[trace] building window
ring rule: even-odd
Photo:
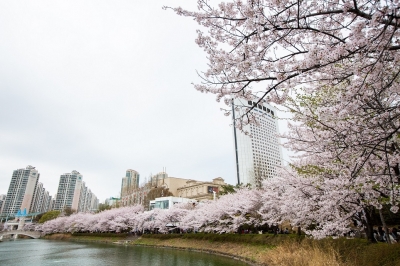
[[[169,200],[166,200],[162,201],[157,201],[155,204],[155,208],[164,209],[168,209],[169,207]]]

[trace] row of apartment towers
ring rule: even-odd
[[[63,211],[67,207],[79,212],[88,212],[96,210],[98,206],[98,199],[85,184],[82,180],[82,176],[79,172],[74,170],[70,173],[61,174],[57,193],[54,197],[44,188],[42,183],[39,182],[40,174],[36,168],[29,165],[24,169],[20,169],[14,170],[8,190],[7,195],[0,197],[0,212],[2,216],[12,216],[18,213],[18,211],[25,211],[29,214],[46,212],[52,210],[58,210]]]

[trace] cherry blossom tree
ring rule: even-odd
[[[217,201],[205,201],[193,207],[192,205],[182,207],[178,205],[173,210],[180,213],[179,226],[186,230],[201,231],[213,233],[232,233],[237,232],[239,227],[246,224],[249,225],[259,226],[262,222],[259,210],[262,204],[259,190],[252,190],[248,188],[242,188],[233,193],[221,196]]]
[[[48,221],[41,226],[36,228],[36,230],[41,231],[47,234],[56,233],[92,232],[115,232],[132,231],[135,224],[133,219],[144,211],[143,206],[139,205],[135,205],[135,206],[116,208],[98,213],[94,214],[88,213],[76,213],[69,216],[59,217],[53,220]]]
[[[285,173],[281,172],[281,175],[276,178],[266,180],[264,183],[264,192],[261,196],[264,203],[260,211],[263,220],[270,225],[277,225],[285,222],[289,222],[294,226],[301,227],[308,235],[312,235],[316,238],[323,238],[327,236],[342,236],[357,227],[363,227],[363,222],[365,222],[365,217],[361,214],[367,205],[359,204],[360,196],[347,186],[348,180],[335,178],[331,179],[321,178],[320,173],[299,175],[296,171],[290,169]]]
[[[351,222],[360,223],[366,228],[371,239],[372,229],[369,216],[374,209],[380,210],[383,204],[390,204],[392,212],[397,212],[399,203],[399,187],[400,87],[399,40],[400,12],[399,1],[370,1],[364,0],[342,1],[294,1],[234,0],[226,2],[198,0],[198,11],[190,11],[179,8],[172,8],[177,14],[194,18],[207,32],[198,31],[197,43],[206,53],[209,61],[208,68],[202,75],[203,82],[194,86],[200,91],[214,93],[228,105],[233,105],[232,98],[241,98],[261,102],[267,101],[287,105],[295,115],[291,130],[286,136],[289,140],[286,145],[293,150],[301,153],[300,159],[293,164],[294,170],[283,173],[285,179],[271,181],[264,194],[269,203],[262,211],[263,217],[272,223],[289,219],[297,224],[318,225],[313,234],[321,236],[346,233]],[[240,128],[247,123],[257,123],[257,118],[250,110],[255,107],[235,106],[235,108],[244,108],[244,114],[236,124]],[[293,94],[298,94],[294,101],[290,101]],[[227,108],[225,113],[229,115],[231,108]]]
[[[245,224],[259,226],[262,222],[259,210],[263,204],[258,190],[251,190],[248,188],[241,188],[235,193],[226,195],[215,201],[208,201],[200,203],[194,206],[192,203],[186,204],[176,204],[170,209],[164,210],[160,209],[156,209],[149,211],[144,211],[142,206],[138,205],[129,207],[116,208],[95,214],[85,213],[77,213],[70,216],[59,217],[53,220],[48,221],[42,225],[34,228],[47,234],[56,233],[95,232],[133,232],[156,231],[163,233],[167,232],[172,228],[177,227],[184,230],[190,230],[219,233],[236,232],[240,226]]]
[[[298,160],[293,163],[294,173],[287,171],[283,173],[285,188],[279,188],[283,191],[278,198],[283,206],[289,205],[300,217],[291,216],[289,220],[305,224],[318,224],[317,230],[313,230],[312,234],[322,236],[343,234],[350,230],[349,224],[357,224],[364,227],[370,240],[373,240],[371,216],[375,209],[381,210],[383,204],[390,205],[393,212],[397,212],[399,203],[399,176],[398,172],[399,156],[399,109],[391,108],[397,104],[394,97],[385,93],[361,102],[354,100],[346,102],[346,98],[341,96],[346,92],[347,88],[324,88],[311,95],[300,94],[295,100],[286,103],[294,115],[293,119],[295,123],[291,124],[290,131],[286,136],[289,141],[285,144],[288,148],[301,153]],[[296,193],[301,197],[293,201]],[[283,192],[290,190],[290,197]],[[302,202],[304,206],[297,206],[297,202]],[[380,106],[379,110],[371,107]],[[301,212],[306,209],[306,213]]]

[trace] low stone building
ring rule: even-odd
[[[150,180],[132,191],[127,195],[121,197],[120,204],[122,206],[129,206],[137,204],[140,204],[149,209],[150,200],[160,197],[170,196],[187,198],[198,201],[213,199],[213,190],[217,193],[222,190],[222,185],[227,185],[221,177],[214,178],[212,181],[199,181],[188,179],[173,177],[169,177],[167,173],[163,171],[151,177]],[[156,195],[153,193],[156,189]]]
[[[204,181],[188,180],[185,185],[178,188],[177,191],[177,196],[192,199],[199,201],[204,200],[209,200],[213,199],[213,192],[217,193],[222,190],[223,190],[222,186],[227,185],[222,177],[217,177],[212,180],[212,182],[208,181]]]
[[[158,179],[155,183],[153,180],[152,185],[154,187],[163,187],[168,188],[171,193],[175,196],[178,196],[178,189],[185,185],[190,179],[179,178],[175,177],[168,177],[167,175],[167,177],[160,179]]]

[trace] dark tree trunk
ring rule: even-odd
[[[382,213],[382,209],[379,209],[379,214],[382,224],[383,227],[386,235],[386,241],[389,245],[391,243],[390,238],[389,231],[384,218]]]
[[[365,222],[364,220],[365,231],[368,240],[373,243],[377,243],[377,242],[373,234],[373,226],[370,212],[368,208],[365,208],[363,212],[364,212]]]

